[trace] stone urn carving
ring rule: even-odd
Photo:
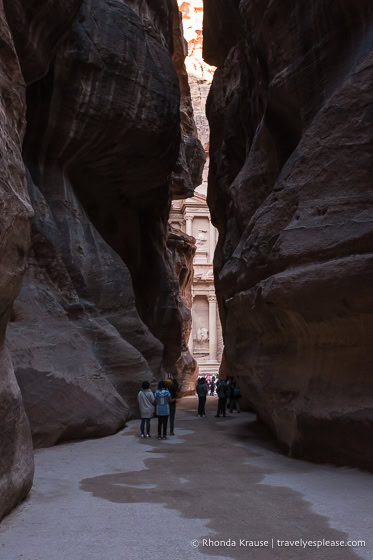
[[[205,342],[209,340],[209,333],[208,329],[204,327],[200,327],[197,332],[197,341],[200,342]]]

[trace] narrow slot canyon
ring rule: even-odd
[[[0,560],[65,560],[182,559],[345,560],[373,558],[372,522],[373,422],[373,110],[373,7],[370,1],[298,2],[239,0],[51,0],[47,2],[4,0],[0,4],[2,40],[0,63]]]

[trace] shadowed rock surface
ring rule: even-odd
[[[194,189],[202,183],[202,177],[206,156],[201,142],[198,138],[198,130],[197,130],[193,108],[191,91],[189,82],[190,76],[186,67],[185,60],[188,55],[188,45],[183,34],[183,29],[182,16],[178,9],[175,9],[173,15],[173,31],[174,45],[173,62],[177,71],[180,89],[180,113],[182,140],[180,147],[179,156],[173,171],[172,182],[172,187],[173,199],[184,199],[193,195]]]
[[[5,7],[27,88],[27,126],[23,150],[28,176],[28,188],[34,210],[29,266],[21,293],[14,306],[8,336],[16,372],[36,446],[47,446],[63,440],[114,433],[131,417],[137,414],[136,395],[142,381],[158,379],[165,370],[175,374],[182,371],[178,362],[188,363],[188,352],[183,341],[184,323],[189,321],[188,311],[180,298],[176,256],[167,247],[169,207],[176,176],[178,194],[189,195],[200,180],[203,156],[199,141],[194,137],[193,116],[189,115],[189,130],[180,127],[180,93],[178,72],[182,72],[183,59],[176,46],[183,44],[176,0],[147,1],[95,0],[48,2],[48,6],[40,7],[38,2],[7,1]],[[183,106],[188,104],[187,89],[183,94]]]
[[[73,20],[79,9],[82,0],[46,0],[42,3],[38,0],[3,0],[6,17],[11,30],[22,72],[26,83],[32,82],[46,74],[59,44],[69,29]]]
[[[181,331],[178,335],[181,339],[181,354],[176,363],[177,371],[175,376],[178,381],[180,394],[186,395],[195,393],[196,382],[198,375],[198,366],[196,361],[190,352],[187,344],[192,326],[192,316],[191,312],[192,304],[192,287],[194,270],[193,267],[193,260],[195,255],[196,249],[195,239],[179,230],[177,231],[170,226],[168,238],[168,246],[172,255],[172,259],[179,282],[180,296],[180,312],[183,318],[182,327]]]
[[[25,413],[19,388],[16,382],[13,367],[5,340],[6,327],[10,316],[12,303],[18,294],[25,269],[30,241],[30,222],[32,211],[27,194],[26,184],[21,152],[25,123],[25,89],[11,34],[4,16],[2,2],[0,2],[0,27],[1,47],[0,70],[1,89],[0,104],[0,288],[0,471],[0,519],[22,500],[31,488],[33,477],[33,464],[32,443],[28,421]]]
[[[223,326],[227,365],[255,409],[291,455],[355,465],[373,469],[373,452],[370,444],[373,427],[373,354],[373,303],[371,286],[373,281],[373,193],[372,188],[373,156],[373,119],[372,102],[373,80],[373,8],[371,2],[290,2],[205,0],[204,53],[207,63],[218,65],[208,103],[208,115],[211,128],[209,189],[208,200],[214,224],[219,228],[219,241],[214,263],[217,293]]]

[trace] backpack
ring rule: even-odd
[[[241,396],[240,391],[241,390],[237,387],[236,386],[233,390],[233,397],[235,398],[239,398]]]

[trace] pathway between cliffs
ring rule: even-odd
[[[28,500],[2,522],[0,533],[0,559],[6,560],[197,560],[201,558],[271,560],[313,559],[340,560],[373,558],[372,500],[373,476],[354,469],[315,465],[286,458],[280,454],[271,440],[255,422],[254,416],[247,413],[229,415],[225,418],[215,418],[216,398],[209,398],[207,418],[196,417],[196,398],[186,398],[177,406],[177,436],[164,441],[138,439],[139,421],[131,422],[127,428],[115,436],[67,444],[36,451],[36,472],[34,488]],[[366,540],[366,546],[342,547],[340,542]],[[156,422],[151,428],[155,436]]]

